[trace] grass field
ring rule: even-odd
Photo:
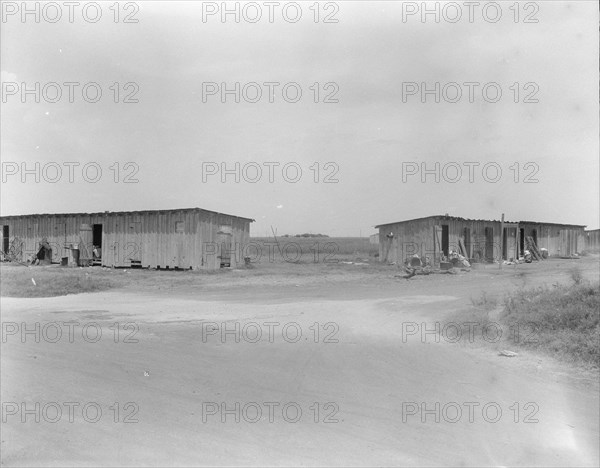
[[[0,295],[7,297],[47,297],[101,291],[116,288],[134,288],[138,285],[176,288],[191,287],[206,283],[223,281],[222,277],[230,274],[233,270],[225,269],[210,271],[167,271],[94,268],[62,268],[57,265],[47,266],[17,266],[7,263],[2,265],[2,273],[0,277]],[[322,276],[345,275],[342,262],[353,262],[370,263],[371,269],[378,270],[377,258],[378,246],[370,244],[368,238],[298,238],[294,237],[262,238],[251,238],[247,250],[247,255],[251,257],[250,269],[238,268],[235,279],[229,276],[229,282],[249,276],[255,277],[262,276],[311,277]],[[324,265],[331,267],[325,270],[320,267]],[[370,265],[361,265],[363,270]]]
[[[580,270],[573,269],[568,272],[570,282],[556,282],[551,285],[545,284],[541,286],[529,287],[523,284],[511,292],[506,292],[502,295],[488,294],[485,290],[471,297],[471,307],[457,312],[445,320],[445,324],[461,324],[461,333],[468,334],[468,324],[476,324],[482,329],[487,329],[488,344],[492,343],[499,349],[513,350],[519,348],[527,349],[553,356],[562,361],[585,367],[600,368],[600,283],[596,280],[586,280]]]
[[[250,243],[257,246],[257,250],[248,247],[248,256],[253,255],[255,251],[262,253],[257,261],[264,262],[269,262],[330,263],[335,263],[341,261],[348,261],[374,259],[378,252],[378,245],[370,244],[369,238],[352,237],[322,238],[282,237],[255,237],[250,239]]]
[[[3,265],[0,277],[0,295],[16,297],[48,297],[102,291],[110,289],[119,283],[110,280],[100,269],[86,268],[63,268],[56,266],[35,267]]]
[[[543,351],[563,360],[599,367],[600,353],[600,283],[587,283],[579,281],[571,285],[555,285],[551,288],[541,287],[525,290],[520,290],[505,299],[503,312],[499,319],[513,330],[529,329],[529,333],[513,334],[513,342],[518,345]]]

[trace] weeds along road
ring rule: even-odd
[[[159,291],[139,293],[120,291],[36,299],[2,298],[2,466],[96,466],[108,462],[113,465],[184,465],[487,466],[509,465],[598,466],[599,411],[597,382],[580,380],[580,374],[548,359],[521,352],[518,358],[500,358],[494,345],[472,345],[412,332],[407,324],[430,324],[470,304],[469,298],[485,290],[501,291],[516,287],[515,276],[489,277],[478,271],[471,276],[424,278],[411,283],[401,280],[375,284],[340,283],[331,288],[285,286],[280,288],[241,287],[176,295]],[[545,281],[542,273],[533,273],[532,283]],[[30,332],[22,335],[24,322]]]

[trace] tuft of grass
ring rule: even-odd
[[[551,289],[544,287],[527,290],[520,290],[510,297],[505,298],[504,310],[500,317],[501,321],[513,330],[528,330],[528,334],[520,333],[512,333],[516,345],[543,351],[570,362],[599,367],[600,351],[600,284],[586,284],[575,274],[574,284],[568,286],[556,285]]]
[[[494,309],[497,305],[497,301],[496,297],[492,297],[488,296],[487,292],[483,291],[480,297],[476,298],[471,296],[470,299],[473,306],[476,307],[481,308],[487,311]]]
[[[456,311],[452,313],[443,320],[443,328],[451,323],[459,328],[462,343],[473,343],[472,339],[479,342],[482,337],[482,331],[488,327],[496,325],[496,313],[498,306],[498,300],[496,296],[490,295],[485,290],[477,297],[471,296],[470,300],[472,307]]]
[[[6,297],[49,297],[100,291],[111,289],[115,285],[109,279],[95,274],[89,269],[69,269],[53,266],[49,267],[25,267],[3,268],[0,277],[0,295]]]
[[[580,269],[578,267],[574,267],[569,271],[570,277],[573,281],[575,285],[578,285],[582,283],[584,278],[582,273]]]

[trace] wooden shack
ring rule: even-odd
[[[52,247],[52,263],[75,262],[80,265],[100,265],[110,267],[128,267],[190,269],[217,269],[221,267],[235,267],[243,262],[243,250],[249,239],[249,226],[253,219],[235,216],[197,208],[184,209],[122,212],[55,214],[42,214],[0,217],[2,228],[2,248],[4,257],[27,263],[37,252],[40,242],[45,241]]]
[[[525,240],[528,236],[532,237],[538,248],[547,250],[550,256],[563,257],[570,257],[580,253],[585,249],[585,226],[553,223],[545,223],[530,221],[519,221],[519,239],[521,251],[526,244]]]
[[[585,231],[585,248],[586,252],[595,253],[600,252],[600,229],[593,230],[589,230]]]
[[[382,262],[402,263],[412,255],[429,256],[436,265],[442,256],[448,256],[450,251],[455,251],[476,262],[489,262],[519,258],[528,247],[529,237],[533,239],[538,249],[546,248],[549,256],[569,257],[583,250],[585,238],[583,225],[573,225],[524,221],[512,222],[495,220],[469,219],[445,215],[436,215],[427,217],[383,224],[376,226],[379,231],[379,257]]]

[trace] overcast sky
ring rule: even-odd
[[[271,24],[267,5],[258,1],[264,16],[256,23],[248,22],[257,12],[248,8],[237,24],[231,14],[223,22],[219,13],[203,18],[201,2],[137,2],[136,23],[124,23],[125,9],[116,24],[109,3],[102,3],[102,19],[92,24],[77,9],[70,24],[66,5],[61,20],[51,23],[55,13],[48,8],[39,20],[5,12],[1,26],[2,114],[2,215],[39,213],[115,211],[198,207],[257,219],[251,228],[252,235],[270,234],[271,226],[283,233],[321,232],[334,236],[372,234],[376,224],[437,214],[489,219],[532,220],[599,226],[598,2],[537,2],[540,11],[520,9],[517,23],[510,2],[501,2],[502,18],[493,24],[477,9],[470,23],[466,6],[458,23],[449,22],[457,12],[447,8],[437,24],[433,16],[407,15],[411,6],[404,2],[351,2],[321,5],[317,24],[310,2],[301,4],[302,19],[292,24],[295,11],[276,9]],[[255,104],[252,86],[237,104],[232,93],[223,104],[220,93],[203,97],[203,82],[235,84],[260,83],[264,95]],[[95,104],[82,99],[82,86],[88,82],[98,83],[104,94]],[[207,169],[233,168],[240,163],[241,181],[210,174]],[[440,102],[411,88],[410,82],[440,87]],[[114,102],[114,82],[119,83],[119,102],[133,91],[137,103]],[[21,94],[23,83],[33,89],[40,82],[40,99]],[[303,95],[294,104],[295,88],[289,85],[285,99],[281,90],[286,83],[298,83]],[[72,104],[64,82],[78,82]],[[54,103],[56,92],[49,82],[61,83],[63,97]],[[276,82],[272,104],[265,82]],[[68,162],[80,162],[73,169],[74,183],[69,181]],[[421,181],[421,163],[434,171]],[[472,103],[465,82],[476,82]],[[23,162],[34,171],[21,181]],[[455,103],[456,87],[451,82],[459,83],[463,96]],[[314,83],[319,83],[319,103],[315,103]],[[39,163],[40,183],[35,183],[35,163]],[[435,163],[440,165],[440,181],[435,182]],[[292,183],[298,167],[303,171],[299,181]],[[87,87],[89,99],[94,100],[94,87]],[[503,95],[494,103],[496,85]],[[269,161],[273,170],[274,183],[269,181]],[[326,14],[338,23],[323,23]],[[538,23],[522,22],[528,14]],[[60,178],[55,171],[57,164],[64,169]],[[257,165],[263,168],[262,178],[254,171]],[[88,182],[81,169],[87,163]],[[138,183],[123,182],[127,175]]]

